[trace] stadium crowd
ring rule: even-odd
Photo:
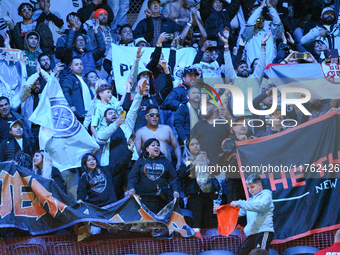
[[[67,15],[66,24],[54,10],[49,0],[38,0],[36,5],[23,2],[17,9],[22,21],[14,23],[9,12],[2,17],[8,28],[4,37],[0,37],[0,48],[22,49],[27,59],[27,79],[20,89],[20,107],[14,108],[8,94],[0,94],[0,162],[15,160],[19,162],[36,173],[55,180],[59,187],[79,203],[88,202],[101,207],[106,206],[128,195],[138,194],[150,210],[157,214],[172,198],[179,198],[183,207],[192,211],[193,227],[216,227],[216,217],[213,212],[214,201],[219,197],[223,205],[245,198],[241,179],[234,176],[218,181],[215,176],[220,173],[205,173],[194,171],[198,166],[202,167],[216,164],[238,166],[235,154],[237,141],[266,136],[284,131],[291,127],[281,122],[288,118],[291,125],[304,123],[340,106],[338,99],[313,99],[303,105],[313,114],[307,117],[295,106],[287,105],[287,116],[282,116],[280,107],[268,116],[253,115],[246,104],[244,116],[233,114],[233,98],[230,89],[216,89],[221,99],[212,96],[216,84],[232,84],[240,88],[246,96],[249,86],[253,91],[253,106],[259,110],[270,109],[277,94],[274,82],[263,72],[268,64],[293,65],[305,63],[339,63],[340,32],[337,20],[338,14],[333,0],[200,0],[148,0],[144,18],[137,23],[134,29],[127,22],[128,0],[111,4],[104,0],[85,0],[82,8]],[[69,106],[79,121],[101,148],[84,155],[80,168],[71,168],[60,172],[53,164],[53,159],[39,144],[40,126],[31,122],[29,118],[42,100],[41,95],[51,75],[57,78]],[[125,93],[121,95],[117,91],[112,65],[115,61],[115,54],[111,51],[112,43],[124,47],[135,47],[136,56],[127,80]],[[189,47],[194,48],[197,53],[191,65],[182,68],[182,83],[175,87],[173,83],[176,63],[176,52]],[[215,119],[225,119],[239,124],[251,119],[273,120],[273,125],[253,128],[246,124],[213,126]],[[154,47],[149,62],[144,68],[139,62],[146,47]],[[165,58],[162,52],[163,48],[170,48],[169,59]],[[201,108],[201,100],[203,96],[207,98],[205,112]]]

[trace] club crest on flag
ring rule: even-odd
[[[71,137],[78,133],[80,129],[79,120],[78,122],[73,113],[69,107],[67,101],[63,98],[51,98],[50,100],[52,115],[53,122],[54,126],[54,130],[55,132],[54,137],[62,138],[66,138]]]
[[[334,84],[340,84],[340,67],[338,63],[322,63],[321,65],[324,76],[326,80]]]

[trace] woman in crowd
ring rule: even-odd
[[[66,193],[66,188],[64,180],[60,172],[57,168],[52,166],[52,160],[48,153],[43,150],[38,150],[40,151],[35,152],[33,158],[33,172],[47,179],[51,179],[55,181],[56,183],[60,188],[62,190]]]
[[[193,227],[198,228],[216,227],[216,218],[214,221],[213,210],[213,199],[217,199],[220,188],[218,182],[213,175],[219,173],[209,173],[207,168],[210,162],[207,156],[206,152],[201,151],[199,141],[194,137],[186,139],[184,154],[179,172],[179,176],[184,182],[184,190],[188,200],[187,205],[187,209],[191,210],[193,215]]]
[[[154,138],[150,138],[145,142],[143,151],[130,172],[128,180],[128,188],[127,195],[131,195],[137,193],[141,198],[143,204],[154,213],[158,213],[166,204],[170,202],[172,198],[179,198],[179,192],[177,174],[171,162],[163,154],[160,149],[160,141]]]

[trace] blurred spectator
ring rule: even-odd
[[[264,7],[265,1],[263,1],[261,5],[255,9],[255,6],[252,14],[249,18],[246,25],[240,34],[246,42],[245,48],[247,56],[246,60],[248,65],[250,65],[254,59],[259,57],[261,46],[262,41],[270,32],[272,36],[269,40],[267,39],[265,44],[267,44],[266,48],[266,58],[265,65],[271,64],[275,57],[277,52],[275,40],[278,38],[281,38],[283,31],[283,27],[281,21],[277,12],[274,7],[270,4],[271,0],[267,0],[267,5],[268,9],[273,21],[264,20],[262,13]]]
[[[37,0],[37,5],[38,3],[39,9],[35,11],[34,11],[32,19],[38,22],[39,23],[43,22],[48,26],[52,33],[53,37],[53,41],[56,42],[57,40],[64,31],[63,26],[64,22],[59,13],[57,12],[51,12],[50,9],[50,0]]]
[[[112,9],[114,16],[115,17],[113,23],[111,23],[111,28],[114,29],[123,25],[127,23],[127,18],[130,5],[130,0],[107,0],[108,4]]]
[[[252,87],[253,98],[260,94],[260,86],[264,73],[266,54],[265,47],[266,49],[266,42],[270,36],[269,32],[261,41],[261,49],[260,54],[259,63],[256,67],[253,74],[251,76],[246,61],[242,60],[238,62],[235,70],[234,70],[229,48],[228,37],[229,39],[229,30],[224,28],[223,35],[219,34],[220,39],[224,44],[224,48],[225,76],[228,82],[232,82],[236,86],[242,90],[243,94],[247,97],[247,91],[248,87]],[[250,116],[252,114],[249,109],[246,103],[244,109],[245,115]]]
[[[209,165],[212,165],[207,157],[207,153],[201,150],[199,142],[196,138],[192,137],[187,139],[185,146],[182,162],[178,175],[185,183],[185,194],[188,200],[187,207],[193,214],[193,228],[209,228],[216,227],[216,222],[213,215],[213,199],[217,199],[214,196],[216,191],[213,186],[211,181],[214,177],[214,174],[219,174],[218,172],[210,173],[207,169]]]
[[[301,43],[303,44],[307,44],[312,42],[315,40],[320,40],[325,43],[328,47],[330,49],[339,49],[340,47],[340,31],[338,27],[334,25],[336,25],[335,11],[332,5],[328,7],[325,7],[322,11],[321,15],[322,21],[322,26],[317,26],[313,28],[306,34],[301,38]]]
[[[25,122],[23,117],[18,113],[12,110],[11,111],[11,106],[10,102],[8,98],[3,96],[0,96],[0,144],[3,140],[7,140],[10,136],[9,132],[8,131],[11,124],[13,122],[16,120],[20,120],[24,123],[23,126],[25,135],[23,136],[27,137],[31,137],[31,131],[27,123]]]
[[[15,26],[8,14],[4,15],[4,19],[5,23],[9,26],[13,44],[14,48],[19,49],[24,49],[24,39],[26,34],[32,30],[36,31],[39,35],[40,39],[39,43],[41,48],[43,52],[48,52],[53,53],[53,49],[54,45],[52,32],[51,31],[46,24],[41,21],[35,21],[32,19],[33,13],[33,6],[29,3],[22,3],[18,8],[18,14],[23,18],[23,22],[18,22]]]
[[[89,86],[82,77],[83,67],[83,63],[80,57],[73,57],[70,67],[72,73],[65,77],[65,78],[61,83],[61,87],[63,91],[66,100],[80,122],[83,123],[86,114],[89,109],[90,102],[94,96]]]
[[[107,1],[105,0],[87,0],[83,1],[84,4],[82,8],[80,8],[77,12],[79,16],[81,23],[85,23],[86,21],[90,19],[91,15],[97,10],[100,9],[104,9],[108,14],[108,25],[109,23],[110,25],[114,18],[114,15],[111,8],[107,5]]]
[[[198,140],[200,144],[201,149],[207,152],[207,157],[213,165],[217,164],[217,162],[219,155],[222,151],[221,146],[222,141],[228,137],[229,131],[229,125],[226,124],[213,126],[214,120],[219,118],[219,111],[213,100],[209,99],[207,103],[206,110],[207,111],[205,115],[203,113],[202,115],[204,119],[199,121],[195,125],[192,129],[190,135],[195,136]]]
[[[169,18],[175,21],[180,27],[184,27],[190,20],[191,12],[188,7],[188,0],[173,0],[173,1],[165,3],[162,8],[161,15],[167,18]]]
[[[219,0],[216,0],[212,1],[212,7],[209,15],[205,21],[204,26],[207,32],[207,39],[209,40],[216,41],[217,43],[218,37],[218,32],[220,32],[226,27],[228,27],[231,31],[231,27],[230,23],[233,18],[234,18],[238,11],[240,6],[240,0],[232,0],[230,4],[229,5],[228,4],[226,9],[223,9],[222,2]]]
[[[170,34],[168,41],[176,36],[176,31],[179,35],[180,30],[177,25],[174,21],[168,18],[164,17],[160,14],[160,0],[148,0],[148,8],[145,12],[146,18],[140,21],[137,25],[134,31],[134,38],[138,38],[143,37],[147,40],[151,47],[155,47],[160,34],[164,32]],[[164,42],[163,47],[170,47],[170,42]]]
[[[24,132],[23,123],[21,120],[17,119],[10,124],[9,129],[9,138],[3,140],[0,146],[0,162],[9,161],[13,160],[16,161],[22,159],[22,154],[24,152],[25,160],[29,160],[29,166],[31,163],[32,149],[32,145],[30,141],[30,137],[25,136]]]
[[[94,48],[90,50],[86,48],[86,38],[83,34],[79,33],[75,33],[73,39],[74,37],[74,43],[71,48],[66,48],[66,60],[69,64],[71,57],[80,57],[82,61],[83,65],[83,78],[88,72],[96,70],[96,67],[100,68],[101,65],[98,61],[104,56],[105,52],[105,44],[103,36],[98,30],[99,26],[99,21],[97,19],[96,24],[93,28],[95,37],[98,47]],[[73,33],[69,33],[70,41],[72,38]],[[70,46],[72,45],[67,45]]]
[[[179,190],[177,177],[177,173],[171,163],[162,152],[160,146],[160,141],[155,138],[148,138],[143,145],[143,151],[133,167],[129,175],[127,188],[128,190],[127,195],[138,194],[141,198],[146,207],[156,214],[174,198],[179,198]]]
[[[115,43],[118,39],[118,35],[112,30],[108,24],[108,13],[103,9],[97,9],[94,14],[94,18],[96,22],[99,21],[99,24],[98,31],[102,36],[103,41],[105,44],[105,51],[104,55],[101,59],[97,61],[96,65],[99,70],[100,67],[100,74],[101,78],[107,78],[107,75],[104,71],[102,67],[104,58],[108,55],[111,50],[111,43]],[[87,32],[88,37],[90,38],[91,42],[93,48],[96,48],[101,47],[100,46],[98,42],[97,36],[94,30],[94,27],[91,27]],[[131,34],[132,36],[132,32],[131,30]]]
[[[26,71],[27,69],[27,76],[29,77],[35,72],[36,68],[36,64],[39,56],[42,52],[39,46],[40,38],[39,34],[35,31],[30,31],[25,35],[24,44],[24,52],[27,58]]]
[[[31,130],[33,136],[35,140],[36,149],[39,149],[39,132],[40,126],[33,123],[29,121],[29,118],[38,105],[40,100],[41,93],[43,89],[39,79],[41,74],[46,83],[49,77],[48,73],[41,69],[40,65],[38,62],[36,68],[36,73],[30,76],[21,88],[20,93],[21,110],[21,114]]]
[[[187,67],[184,70],[182,79],[183,83],[179,85],[170,92],[170,93],[163,104],[163,108],[171,110],[175,112],[180,105],[188,102],[187,93],[186,94],[187,89],[194,85],[196,85],[197,79],[197,77],[199,74],[195,68]]]
[[[187,91],[188,102],[179,106],[175,113],[174,126],[178,134],[178,139],[181,145],[185,144],[185,142],[190,136],[190,132],[197,122],[203,119],[202,118],[200,110],[201,92],[198,86],[191,86]]]
[[[60,172],[56,167],[52,166],[52,160],[48,153],[47,152],[43,150],[38,150],[40,151],[35,152],[33,158],[33,172],[47,179],[50,179],[56,182],[56,183],[62,191],[66,192],[65,186],[65,182]]]

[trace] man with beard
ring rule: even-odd
[[[46,53],[43,53],[39,55],[38,60],[39,63],[41,68],[50,75],[52,75],[52,74],[57,78],[58,78],[60,73],[64,68],[64,64],[60,62],[57,64],[53,70],[52,72],[51,67],[51,60],[50,56]],[[45,79],[41,79],[41,75],[39,78],[40,83],[42,88],[44,88],[46,81]]]
[[[190,130],[194,127],[196,123],[202,119],[200,112],[201,91],[198,86],[193,86],[187,90],[187,96],[190,101],[185,104],[180,105],[175,114],[174,125],[178,134],[180,144],[182,145],[185,144],[186,139],[190,137]]]
[[[207,110],[206,115],[202,115],[204,119],[197,122],[195,126],[191,129],[190,136],[197,137],[202,151],[207,151],[207,157],[211,162],[212,164],[216,165],[219,155],[222,151],[221,146],[222,141],[227,138],[229,133],[229,129],[230,129],[228,124],[218,125],[214,125],[214,120],[219,118],[219,110],[212,99],[209,99],[207,103]]]
[[[267,40],[266,53],[266,59],[265,64],[267,65],[273,62],[273,60],[276,56],[277,51],[276,46],[276,39],[281,39],[284,31],[280,18],[275,8],[271,4],[270,0],[263,0],[262,5],[256,8],[254,6],[253,11],[246,24],[246,25],[240,33],[240,35],[246,43],[245,48],[247,54],[246,61],[249,66],[252,63],[254,59],[259,57],[261,48],[261,40],[266,37],[267,34],[271,33],[272,37],[270,40]],[[269,11],[272,21],[265,20],[262,14],[266,1],[267,1],[267,7]]]
[[[36,69],[36,73],[30,76],[21,88],[20,92],[21,112],[22,117],[23,115],[24,121],[28,124],[31,129],[32,134],[35,140],[35,143],[38,147],[34,149],[39,149],[38,145],[39,141],[38,137],[40,126],[33,123],[29,121],[29,118],[38,105],[40,98],[42,90],[42,86],[40,82],[40,75],[45,80],[45,84],[49,78],[49,74],[41,68],[39,63],[37,61]]]
[[[105,51],[104,55],[101,59],[97,61],[97,66],[102,66],[103,64],[103,60],[108,54],[111,49],[111,43],[112,43],[118,40],[118,35],[114,33],[114,30],[111,30],[110,26],[108,24],[108,14],[106,10],[104,9],[99,9],[95,11],[94,15],[94,19],[99,21],[99,23],[98,32],[102,34],[104,40],[105,46]],[[99,46],[96,39],[95,34],[93,27],[92,27],[88,30],[87,35],[90,39],[93,48],[97,48]],[[131,37],[132,35],[132,30],[131,32]],[[100,77],[103,78],[105,77]]]
[[[23,22],[18,22],[15,26],[11,18],[7,15],[4,16],[4,22],[9,26],[14,48],[19,49],[24,49],[24,41],[25,35],[29,32],[34,30],[39,34],[40,38],[40,47],[43,52],[48,52],[53,53],[53,49],[54,45],[53,36],[51,31],[45,23],[41,21],[35,21],[32,19],[33,13],[33,6],[29,3],[22,3],[18,8],[18,14],[23,18]]]
[[[160,148],[162,152],[167,158],[170,161],[172,161],[170,149],[170,145],[171,145],[175,153],[177,160],[176,169],[178,170],[181,163],[181,150],[177,140],[173,131],[169,125],[163,125],[159,124],[159,108],[155,105],[148,105],[145,118],[146,118],[148,124],[144,127],[140,128],[136,133],[135,145],[137,150],[137,153],[140,154],[141,150],[144,146],[144,142],[151,138],[157,138],[160,142]]]
[[[243,93],[245,99],[249,98],[248,97],[248,88],[252,88],[252,99],[259,95],[261,92],[260,86],[264,75],[264,69],[266,66],[265,62],[266,56],[266,43],[272,33],[268,33],[261,41],[261,48],[259,62],[256,66],[254,71],[251,75],[246,61],[242,60],[237,63],[235,71],[234,69],[231,56],[229,48],[229,44],[228,40],[229,36],[229,29],[226,27],[223,32],[222,36],[219,32],[219,37],[224,44],[224,51],[225,71],[226,83],[234,84],[236,87],[240,88]],[[244,100],[244,116],[251,116],[252,114],[248,107],[247,100]],[[228,101],[232,107],[232,102],[233,98],[231,97]]]
[[[312,114],[310,115],[305,115],[300,112],[300,117],[298,123],[301,124],[305,122],[316,118],[322,115],[327,113],[330,109],[331,108],[330,106],[332,105],[336,105],[337,99],[327,99],[323,100],[319,99],[313,99],[308,102],[309,103],[303,104],[306,109]],[[301,97],[305,97],[304,93]]]
[[[322,26],[317,26],[311,30],[301,38],[301,42],[303,45],[308,44],[316,40],[320,40],[325,43],[328,47],[330,49],[339,49],[340,45],[340,41],[339,37],[340,31],[339,29],[336,29],[333,34],[333,31],[335,24],[336,26],[335,11],[332,5],[323,9],[321,15],[322,22]]]

